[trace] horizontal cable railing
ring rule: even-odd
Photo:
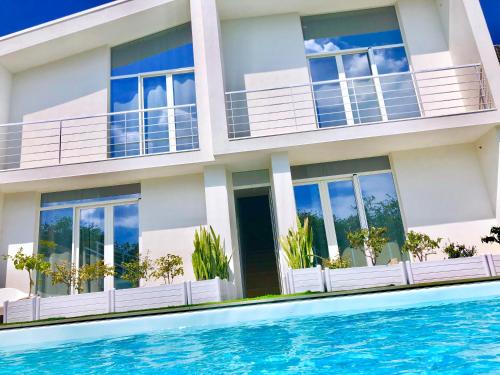
[[[226,108],[228,123],[228,135],[231,139],[280,134],[325,128],[417,118],[459,114],[487,110],[495,108],[481,64],[466,65],[422,71],[393,73],[359,77],[253,90],[232,91],[226,93]]]
[[[56,120],[16,123],[0,125],[0,170],[19,169],[106,160],[110,159],[194,150],[199,148],[198,130],[196,104],[188,104],[168,107],[118,112],[89,116]]]

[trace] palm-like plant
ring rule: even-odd
[[[309,221],[306,216],[303,223],[297,217],[297,229],[289,229],[288,234],[280,239],[280,243],[286,257],[288,265],[293,269],[309,268],[314,266],[313,235],[312,229],[309,225]]]
[[[195,232],[194,245],[194,251],[192,255],[192,261],[194,273],[197,280],[208,280],[217,277],[221,279],[229,279],[229,266],[230,258],[225,253],[224,246],[221,241],[220,235],[217,235],[210,225],[209,230],[202,227]]]

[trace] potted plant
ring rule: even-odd
[[[451,259],[467,257],[473,257],[477,252],[477,250],[475,246],[467,247],[466,245],[462,244],[457,244],[453,242],[450,242],[443,250],[443,252],[448,255],[448,258]]]
[[[171,284],[174,278],[181,275],[184,275],[183,262],[182,258],[180,256],[171,254],[167,254],[166,256],[163,256],[155,260],[155,264],[156,268],[151,275],[157,279],[163,278],[164,284]]]
[[[210,226],[208,231],[206,228],[201,227],[195,232],[194,245],[194,251],[192,255],[192,264],[196,280],[209,280],[218,277],[223,280],[225,279],[229,279],[229,267],[230,257],[227,256],[225,252],[224,246],[221,241],[220,235],[217,235],[212,227]]]
[[[67,286],[67,295],[71,294],[72,287],[79,293],[84,293],[84,286],[85,282],[101,279],[106,276],[115,276],[114,267],[106,265],[103,260],[95,263],[83,265],[82,267],[78,268],[73,264],[69,264],[68,262],[64,262],[56,264],[53,269],[46,272],[51,278],[52,285],[63,284]]]
[[[290,268],[295,269],[309,268],[314,266],[313,237],[312,229],[309,225],[309,221],[306,216],[303,223],[297,218],[297,229],[289,229],[288,234],[280,239],[280,243],[286,258],[288,264]]]
[[[370,259],[372,265],[376,265],[376,259],[382,252],[389,240],[386,236],[387,228],[383,227],[371,227],[367,229],[365,228],[356,231],[347,233],[347,238],[352,248],[356,248],[365,249],[367,255]]]
[[[411,231],[409,231],[406,240],[401,249],[402,252],[408,253],[412,255],[417,258],[420,262],[427,261],[428,256],[436,253],[435,250],[439,248],[440,243],[442,240],[440,237],[435,240],[431,239],[427,234]]]
[[[147,281],[152,277],[154,270],[154,265],[148,254],[144,255],[146,256],[139,255],[130,261],[122,263],[123,273],[121,276],[122,279],[127,281],[131,283],[131,286],[135,288],[140,286],[140,279]]]
[[[24,270],[28,273],[29,281],[29,289],[28,298],[31,298],[33,288],[35,283],[34,284],[33,272],[45,273],[49,270],[50,266],[49,262],[45,261],[45,257],[41,254],[35,254],[29,255],[25,254],[22,247],[21,247],[14,256],[8,255],[4,257],[7,261],[9,258],[13,262],[15,269],[22,271]]]

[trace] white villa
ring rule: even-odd
[[[230,281],[235,283],[237,297],[284,293],[287,267],[279,241],[300,218],[308,217],[313,229],[315,255],[324,258],[342,256],[354,267],[370,265],[363,252],[348,247],[347,232],[371,226],[386,226],[390,241],[376,262],[381,265],[408,258],[400,249],[409,230],[476,247],[479,254],[500,254],[496,246],[481,243],[481,239],[500,219],[500,161],[500,65],[478,0],[119,0],[0,38],[0,287],[27,291],[26,274],[2,258],[19,251],[44,254],[52,264],[62,261],[83,265],[100,260],[117,268],[117,275],[92,284],[92,292],[127,288],[131,285],[120,278],[120,263],[140,253],[155,258],[169,252],[183,257],[185,273],[177,281],[195,281],[191,263],[194,233],[201,226],[212,226],[224,241],[226,253],[230,255]],[[66,294],[66,289],[38,276],[35,292],[42,297]],[[444,259],[438,251],[432,259]]]

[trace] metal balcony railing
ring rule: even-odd
[[[309,84],[254,90],[233,91],[226,93],[226,105],[229,139],[234,139],[281,134],[352,125],[460,114],[488,110],[494,107],[486,79],[481,64],[472,64],[439,69],[420,71],[385,74],[330,81],[314,82]]]
[[[20,169],[98,161],[121,158],[194,150],[199,149],[196,103],[169,107],[109,113],[107,114],[57,120],[17,123],[0,125],[0,170]]]

